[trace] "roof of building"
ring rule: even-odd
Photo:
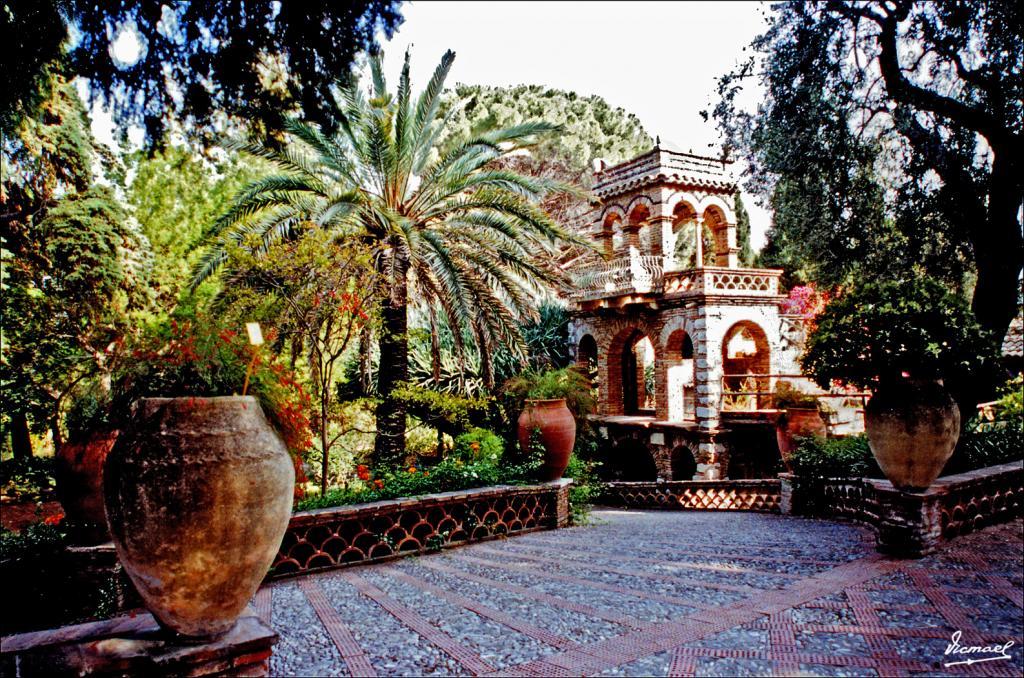
[[[1018,316],[1012,320],[1003,341],[1002,348],[1003,356],[1024,357],[1024,317]]]
[[[666,182],[732,193],[737,187],[736,178],[728,168],[732,161],[674,151],[656,146],[651,151],[633,159],[602,170],[597,174],[593,193],[602,198],[621,193],[650,184]]]

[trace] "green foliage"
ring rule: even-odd
[[[330,489],[325,495],[313,496],[296,502],[295,510],[300,511],[403,497],[411,497],[487,486],[509,484],[528,484],[536,481],[536,474],[542,462],[534,456],[520,463],[512,464],[500,458],[481,457],[478,461],[468,463],[453,457],[446,459],[434,466],[423,468],[413,466],[392,470],[383,470],[367,475],[367,479],[358,481],[346,487]]]
[[[751,243],[751,229],[749,215],[746,209],[740,194],[737,192],[735,199],[735,207],[736,225],[737,243],[740,249],[738,256],[740,266],[754,266],[756,258]]]
[[[773,404],[775,409],[785,409],[789,408],[802,409],[816,409],[819,401],[814,395],[801,391],[788,382],[782,381],[778,381],[773,396]]]
[[[456,111],[448,132],[451,136],[467,139],[484,129],[512,127],[530,120],[543,120],[565,126],[565,134],[547,140],[538,147],[535,157],[537,162],[565,161],[567,171],[565,178],[589,181],[592,162],[600,157],[611,163],[622,162],[650,149],[654,141],[643,128],[638,118],[621,109],[609,106],[605,100],[595,94],[584,98],[575,93],[537,86],[491,87],[475,85],[457,85],[454,91],[446,95],[441,105],[442,115],[451,110]]]
[[[447,430],[464,430],[476,422],[482,421],[488,414],[492,400],[488,397],[471,398],[447,393],[409,384],[405,384],[395,389],[394,396],[405,405],[410,413],[431,425]]]
[[[805,372],[813,377],[821,388],[828,388],[834,380],[862,388],[874,387],[880,381],[899,378],[904,371],[916,379],[944,378],[959,384],[983,374],[996,363],[994,342],[978,325],[965,303],[933,279],[917,279],[864,284],[835,298],[817,318],[817,326],[810,336],[801,363]]]
[[[804,478],[857,478],[864,477],[879,478],[883,476],[870,449],[866,434],[840,438],[824,438],[817,436],[800,438],[798,446],[790,458],[790,465],[795,475]]]
[[[60,424],[69,397],[84,384],[107,377],[122,356],[122,341],[132,330],[135,315],[149,306],[148,274],[151,262],[148,242],[120,204],[114,189],[95,178],[92,168],[101,166],[108,171],[108,180],[119,172],[101,147],[92,139],[84,107],[71,84],[58,81],[36,120],[25,120],[16,136],[4,139],[2,195],[5,206],[0,222],[5,249],[5,291],[0,299],[3,328],[0,374],[4,419],[27,417],[37,432],[49,427],[57,444],[63,439]]]
[[[1019,419],[1004,426],[979,426],[977,420],[969,421],[962,431],[953,454],[943,470],[943,476],[956,474],[1018,460],[1024,458],[1024,421]]]
[[[288,141],[280,151],[259,143],[240,147],[275,164],[280,172],[250,184],[212,229],[211,236],[216,239],[197,267],[194,285],[219,271],[234,246],[262,255],[273,243],[294,238],[301,224],[314,224],[338,238],[351,238],[367,245],[378,278],[372,288],[382,321],[377,335],[382,356],[377,382],[378,406],[375,457],[392,461],[402,454],[405,435],[405,411],[395,392],[409,381],[407,327],[410,300],[440,311],[459,345],[468,335],[479,350],[485,384],[493,382],[493,366],[488,358],[495,346],[506,346],[520,355],[525,351],[517,320],[533,315],[536,293],[563,280],[565,274],[552,262],[555,249],[560,242],[580,242],[540,208],[546,196],[570,190],[555,180],[528,177],[497,166],[498,161],[522,153],[559,128],[554,124],[534,120],[506,129],[489,128],[473,138],[446,145],[438,143],[451,121],[438,115],[440,96],[455,54],[447,52],[422,94],[413,97],[408,54],[395,92],[388,91],[379,54],[370,57],[371,85],[366,92],[356,80],[341,88],[335,118],[343,123],[337,132],[294,119],[286,123]]]
[[[1020,374],[1010,379],[1000,388],[998,393],[999,397],[992,407],[993,413],[993,418],[990,422],[982,426],[1014,426],[1019,427],[1024,426],[1024,374]]]
[[[578,525],[588,524],[591,505],[602,495],[604,484],[599,477],[599,469],[602,463],[592,460],[583,459],[574,451],[565,472],[564,477],[573,479],[573,483],[570,488],[570,504],[573,524]]]
[[[794,2],[773,4],[768,31],[752,42],[757,54],[718,81],[721,99],[713,112],[729,146],[740,149],[750,167],[748,188],[771,206],[775,217],[760,264],[786,268],[786,283],[816,281],[829,286],[863,280],[930,274],[965,296],[973,294],[973,308],[982,326],[1001,336],[1013,315],[1024,247],[1018,214],[1021,193],[1020,166],[1024,33],[1020,4],[977,0],[947,3],[911,2]],[[737,97],[746,79],[758,77],[765,94],[755,114],[738,109]]]
[[[18,501],[39,501],[52,492],[56,485],[54,478],[53,457],[43,457],[33,456],[25,458],[16,458],[0,462],[0,495]]]
[[[188,285],[191,271],[201,256],[199,248],[211,224],[226,208],[243,185],[254,180],[269,169],[257,159],[247,158],[243,164],[237,154],[230,154],[224,161],[214,162],[181,147],[168,146],[154,153],[137,152],[129,160],[132,179],[126,190],[126,199],[152,248],[154,263],[151,281],[159,307],[169,309],[176,305]],[[212,291],[204,289],[204,297]]]
[[[529,369],[506,383],[504,389],[506,395],[511,396],[515,402],[522,403],[528,400],[555,399],[565,399],[568,407],[577,420],[583,419],[594,411],[596,404],[592,386],[588,378],[573,366],[556,370],[538,371]]]
[[[19,532],[4,529],[0,530],[0,560],[12,561],[51,557],[62,551],[68,543],[68,532],[62,525],[53,525],[42,523],[35,523],[27,526]]]
[[[504,450],[504,444],[501,438],[489,430],[480,428],[474,428],[456,437],[454,442],[453,455],[455,459],[459,459],[465,462],[486,459],[500,460]]]

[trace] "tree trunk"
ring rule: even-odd
[[[364,396],[369,396],[373,391],[372,358],[372,329],[370,323],[365,323],[361,330],[359,337],[359,364],[358,368],[359,372],[359,381],[360,393]]]
[[[396,253],[393,270],[391,293],[384,303],[379,341],[381,359],[378,371],[378,395],[380,399],[376,412],[377,430],[374,448],[374,461],[377,466],[394,466],[405,463],[406,404],[393,395],[396,389],[408,381],[407,316],[408,288],[407,282],[408,260]]]
[[[10,415],[10,428],[12,447],[12,453],[14,458],[28,458],[33,456],[32,444],[27,419],[24,413],[18,413]]]
[[[971,230],[978,278],[972,302],[972,307],[979,322],[984,328],[993,332],[1000,346],[1011,321],[1020,311],[1017,304],[1020,274],[1024,260],[1024,247],[1018,215],[1023,197],[1021,174],[1024,170],[1012,148],[995,148],[989,191],[987,218]]]

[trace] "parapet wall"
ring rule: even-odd
[[[569,490],[572,480],[564,479],[534,486],[499,486],[444,493],[415,498],[408,498],[300,512],[293,515],[268,579],[277,578],[319,569],[385,560],[396,557],[440,550],[449,546],[567,525],[569,521]]]
[[[887,480],[867,479],[798,479],[789,474],[781,474],[782,513],[830,518],[840,517],[864,522],[875,529],[879,550],[897,555],[918,556],[932,552],[942,541],[1021,515],[1024,495],[1024,462],[1019,461],[940,478],[925,492],[905,492],[898,490]]]

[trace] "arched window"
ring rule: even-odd
[[[723,360],[723,410],[747,410],[766,409],[771,396],[769,392],[770,378],[770,349],[766,334],[758,325],[750,321],[742,321],[733,325],[725,334],[722,346]]]

